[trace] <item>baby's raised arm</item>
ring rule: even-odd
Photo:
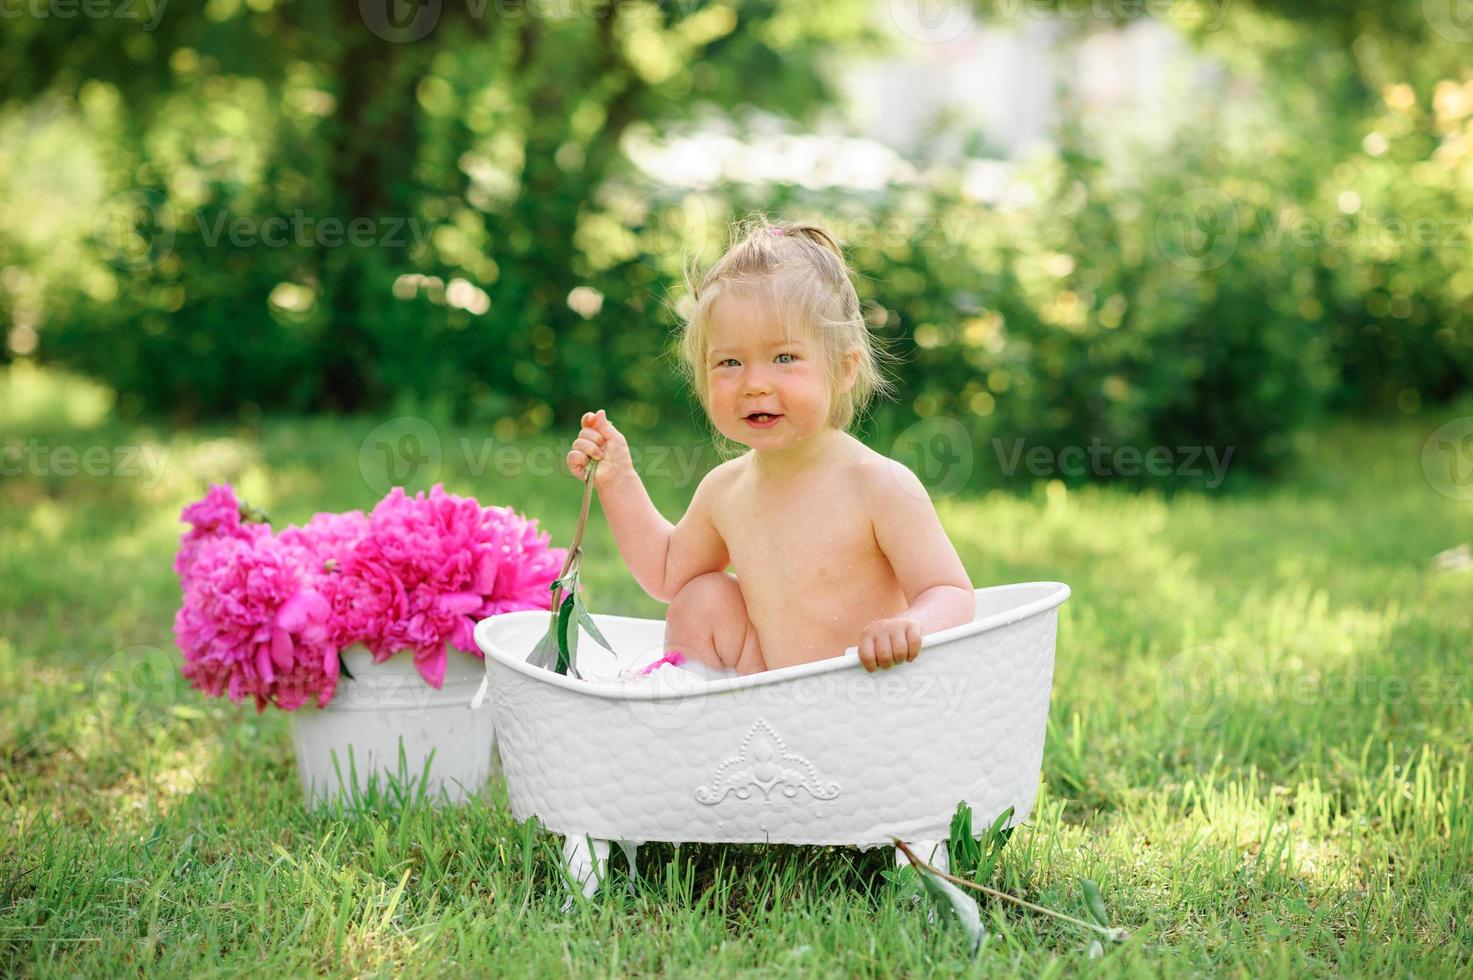
[[[682,519],[674,526],[659,513],[633,466],[626,440],[601,412],[584,415],[584,427],[568,455],[569,470],[581,479],[589,459],[601,460],[594,477],[601,504],[622,557],[640,586],[652,597],[666,604],[690,579],[710,571],[724,571],[729,563],[728,550],[710,520],[710,502],[724,476],[720,466],[704,477]]]

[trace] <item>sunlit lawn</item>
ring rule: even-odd
[[[119,975],[150,968],[164,973],[695,973],[806,974],[1152,972],[1467,974],[1473,954],[1473,828],[1467,764],[1473,737],[1473,571],[1434,570],[1434,555],[1473,539],[1473,506],[1436,493],[1422,474],[1422,446],[1433,428],[1473,406],[1374,423],[1342,423],[1312,433],[1300,471],[1274,489],[1228,495],[1049,489],[938,502],[976,585],[1057,578],[1074,589],[1063,611],[1042,790],[1033,817],[1015,834],[992,884],[1064,912],[1082,913],[1077,876],[1095,878],[1129,940],[1089,962],[1087,934],[1005,905],[984,904],[990,935],[977,962],[967,961],[960,937],[901,901],[881,877],[888,853],[822,849],[652,846],[640,851],[641,882],[563,916],[553,837],[514,822],[499,791],[468,807],[311,816],[302,811],[286,715],[207,700],[182,684],[129,684],[137,664],[174,661],[170,625],[179,594],[170,568],[179,508],[212,480],[228,479],[281,525],[320,510],[372,506],[384,484],[370,433],[388,419],[287,421],[187,431],[115,423],[90,389],[29,372],[0,378],[0,445],[31,447],[0,479],[0,973]],[[496,432],[437,426],[439,475],[450,489],[536,516],[565,544],[577,516],[579,486],[542,456],[485,456]],[[594,611],[659,615],[620,564],[596,511],[584,566]],[[694,488],[672,460],[650,488],[672,520]],[[423,461],[426,446],[391,442]]]

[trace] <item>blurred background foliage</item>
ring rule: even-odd
[[[954,162],[911,160],[922,179],[865,190],[729,182],[698,190],[668,184],[632,164],[628,143],[713,115],[741,123],[756,111],[810,127],[835,100],[834,66],[892,44],[874,5],[861,0],[576,4],[313,4],[294,0],[212,0],[193,7],[158,2],[129,17],[63,17],[18,7],[0,39],[0,309],[6,323],[2,358],[48,362],[93,375],[117,390],[119,410],[178,422],[279,412],[369,412],[416,406],[511,436],[567,426],[595,405],[637,426],[690,423],[697,412],[667,357],[683,299],[679,273],[686,253],[715,258],[729,222],[753,209],[828,222],[846,239],[875,334],[897,355],[902,398],[877,410],[873,432],[883,436],[929,416],[958,418],[976,439],[1025,435],[1032,445],[1234,446],[1234,466],[1271,475],[1293,453],[1295,431],[1326,411],[1410,411],[1449,399],[1473,379],[1473,68],[1473,26],[1428,16],[1428,4],[1171,2],[1163,15],[1222,75],[1164,140],[1132,141],[1094,124],[1082,105],[1067,113],[1053,153],[1026,161],[1001,202],[969,193]],[[1020,17],[1021,3],[986,0],[981,16]],[[1107,16],[1069,21],[1078,32],[1116,30]],[[339,239],[355,218],[368,220],[357,243]]]

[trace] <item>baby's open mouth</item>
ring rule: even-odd
[[[766,423],[781,418],[781,415],[769,413],[758,412],[749,414],[744,418],[749,421],[760,424]]]

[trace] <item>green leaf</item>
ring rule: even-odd
[[[983,883],[990,879],[1003,851],[1011,837],[1013,828],[1006,825],[1015,812],[1014,807],[1009,806],[995,820],[986,835],[985,857],[980,862],[973,880]]]
[[[533,666],[550,670],[554,669],[558,658],[558,645],[554,626],[550,620],[548,629],[527,658],[527,662]]]
[[[576,631],[569,637],[569,626],[572,616],[574,601],[571,595],[564,599],[560,607],[557,619],[557,658],[555,671],[560,674],[567,675],[574,665],[577,636]]]
[[[948,848],[953,874],[979,882],[984,882],[990,878],[1012,833],[1012,828],[1007,826],[1015,811],[1013,807],[1006,808],[979,838],[973,835],[973,812],[966,802],[962,801],[958,805],[951,822]]]
[[[549,587],[551,591],[561,590],[565,595],[573,593],[576,589],[579,576],[579,561],[575,559],[566,572],[560,577],[553,580]]]
[[[893,867],[882,870],[881,877],[897,890],[899,896],[902,900],[911,897],[918,899],[924,890],[918,878],[918,874],[914,866],[908,864],[900,866]]]
[[[993,839],[1001,838],[1005,842],[1011,836],[1013,828],[1008,825],[1015,812],[1014,806],[1009,806],[996,818],[989,831],[989,837]]]
[[[950,911],[967,936],[970,956],[976,957],[986,933],[977,903],[953,883],[921,868],[916,866],[920,881],[929,896],[944,911]]]
[[[614,652],[613,648],[603,635],[596,625],[593,619],[582,602],[581,597],[575,594],[573,598],[576,621],[597,643],[610,652]]]
[[[350,680],[355,680],[354,676],[350,672],[342,655],[342,651],[338,651],[337,655],[340,668],[340,674]]]
[[[1086,908],[1092,918],[1103,928],[1110,928],[1104,900],[1101,892],[1096,883],[1087,878],[1080,877],[1079,881],[1084,894]]]
[[[972,833],[972,812],[969,804],[964,801],[959,802],[951,822],[948,848],[952,873],[960,877],[971,877],[977,868],[981,853],[980,847]]]

